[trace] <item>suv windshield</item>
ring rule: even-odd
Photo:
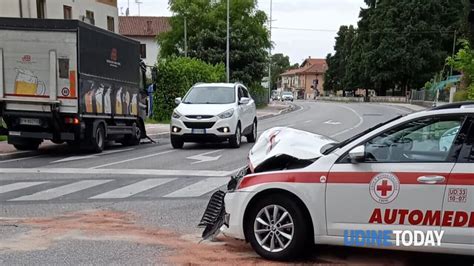
[[[183,104],[229,104],[235,102],[235,92],[234,87],[193,87],[188,93],[183,100]]]

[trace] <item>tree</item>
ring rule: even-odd
[[[457,53],[454,57],[448,57],[447,61],[448,65],[453,66],[457,70],[463,73],[463,77],[465,86],[466,86],[467,94],[468,99],[474,100],[474,51],[471,47],[470,43],[465,40],[461,41],[462,47]]]
[[[464,34],[465,24],[467,17],[466,7],[469,1],[465,0],[433,0],[429,1],[419,0],[365,0],[367,7],[360,10],[358,29],[351,32],[347,26],[342,26],[336,38],[335,53],[329,60],[328,78],[331,78],[329,86],[334,85],[336,89],[345,88],[358,88],[375,89],[379,95],[386,95],[388,90],[404,96],[406,90],[420,88],[436,73],[444,68],[444,60],[452,51],[454,33]]]
[[[277,88],[277,83],[280,75],[284,72],[290,68],[290,62],[289,57],[279,53],[276,54],[272,55],[271,66],[272,66],[271,71],[271,78],[272,90],[278,89]]]
[[[353,83],[349,78],[349,71],[348,64],[352,51],[352,49],[356,32],[355,28],[351,25],[352,26],[341,26],[337,34],[336,41],[334,48],[335,52],[336,51],[334,55],[329,54],[326,59],[328,65],[328,69],[325,75],[325,89],[336,91],[339,90],[354,89]]]
[[[170,9],[174,14],[170,21],[172,30],[158,36],[158,41],[161,47],[160,53],[162,57],[184,54],[184,18],[187,17],[188,55],[211,64],[226,63],[226,0],[170,0]],[[268,29],[266,28],[267,16],[263,11],[257,10],[257,0],[232,0],[230,8],[230,42],[231,48],[230,59],[231,81],[239,81],[248,84],[259,82],[266,75],[268,68],[268,50],[271,46]]]

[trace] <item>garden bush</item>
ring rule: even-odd
[[[158,74],[156,84],[156,89],[154,96],[153,118],[158,121],[169,121],[172,113],[176,105],[174,101],[176,97],[183,97],[190,88],[195,84],[201,82],[223,82],[225,79],[225,69],[223,64],[211,65],[197,59],[181,57],[173,57],[171,58],[163,59],[158,62]]]

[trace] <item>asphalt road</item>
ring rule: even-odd
[[[172,150],[168,139],[159,139],[157,144],[145,144],[135,147],[110,146],[101,154],[94,155],[68,150],[65,145],[36,156],[0,161],[0,264],[8,265],[25,264],[127,264],[250,263],[261,262],[245,243],[234,241],[221,236],[217,242],[197,244],[200,231],[196,227],[211,193],[227,183],[229,175],[246,164],[246,156],[252,145],[244,141],[241,149],[229,149],[225,144],[186,144],[183,150]],[[377,104],[348,104],[297,102],[298,110],[289,113],[259,121],[259,132],[275,126],[287,126],[329,136],[338,140],[343,140],[377,123],[385,121],[399,114],[409,113],[408,109]],[[305,262],[339,263],[356,262],[411,263],[423,258],[452,261],[452,257],[397,252],[373,251],[339,248],[318,247]]]

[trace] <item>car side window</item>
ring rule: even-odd
[[[387,131],[372,139],[365,144],[366,157],[364,161],[369,162],[443,162],[447,161],[452,146],[461,128],[464,117],[457,116],[446,118],[425,118],[409,122],[393,129]]]
[[[244,97],[250,98],[249,93],[247,89],[242,87],[243,94],[243,98]]]
[[[239,101],[243,96],[244,98],[244,94],[241,86],[238,86],[238,97]]]

